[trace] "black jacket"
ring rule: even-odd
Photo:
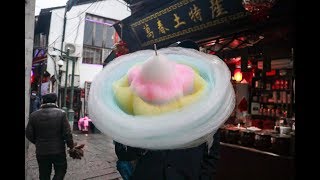
[[[29,141],[36,145],[36,155],[44,155],[65,153],[65,143],[69,148],[73,148],[73,139],[70,126],[65,112],[57,107],[55,104],[43,104],[40,109],[30,114],[29,121],[27,125],[26,132],[26,136]]]
[[[201,180],[213,180],[215,175],[217,162],[219,158],[220,132],[218,131],[214,136],[214,140],[209,152],[206,143],[203,144],[197,147],[185,149],[177,150],[171,150],[151,151],[125,146],[119,143],[115,142],[115,150],[119,160],[130,161],[134,160],[138,160],[134,171],[131,180]]]

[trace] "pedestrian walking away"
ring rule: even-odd
[[[58,108],[56,104],[57,96],[54,92],[43,96],[42,99],[42,104],[39,110],[34,112],[30,114],[28,123],[26,129],[26,136],[28,140],[36,146],[36,156],[39,168],[39,180],[50,180],[50,177],[53,165],[55,173],[53,179],[56,180],[63,180],[67,171],[66,148],[66,144],[69,149],[69,153],[73,153],[73,158],[79,158],[79,156],[75,156],[83,146],[75,147],[73,140],[71,129],[67,117],[66,112]]]

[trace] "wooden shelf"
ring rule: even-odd
[[[268,90],[256,88],[252,88],[252,91],[257,91],[272,92],[274,91],[279,92],[284,91],[288,92],[292,92],[294,90],[290,89],[280,89]]]
[[[262,119],[267,118],[273,119],[274,120],[278,118],[282,118],[279,116],[275,116],[265,115],[251,114],[251,117],[256,118]]]
[[[276,70],[276,74],[272,76],[267,76],[263,75],[259,77],[253,78],[252,81],[251,86],[249,90],[250,91],[249,102],[251,102],[249,106],[250,110],[250,114],[252,109],[251,110],[252,103],[258,103],[260,104],[260,108],[262,107],[265,109],[269,107],[270,105],[273,110],[280,108],[282,112],[284,109],[287,113],[288,117],[292,116],[292,114],[294,111],[294,105],[295,103],[293,99],[294,97],[293,89],[292,84],[293,83],[292,70],[288,69],[287,68],[287,73],[285,75],[281,76],[280,74],[280,70]],[[285,99],[287,100],[288,96],[290,96],[290,103],[288,102],[283,103],[282,101],[281,103],[275,102],[270,102],[266,101],[258,102],[260,100],[265,100],[274,98],[274,93],[278,94],[277,95],[277,100],[282,99],[283,94],[287,94],[286,95]],[[259,115],[251,115],[254,117],[258,119],[277,119],[281,117],[281,116],[275,117],[277,116]],[[280,83],[276,85],[277,81],[287,81],[286,84],[281,84],[281,87],[286,87],[286,89],[271,89],[272,86],[273,87],[280,87]],[[259,88],[254,87],[257,84],[259,84]],[[266,87],[270,88],[270,89],[266,89]],[[258,83],[255,82],[258,81]]]
[[[278,75],[270,76],[266,76],[262,77],[262,79],[265,78],[263,79],[269,80],[273,80],[277,79],[284,80],[291,80],[292,78],[290,73],[290,75],[289,74],[282,76]]]
[[[266,102],[260,102],[252,101],[252,103],[257,103],[271,105],[292,105],[292,103],[280,103]]]

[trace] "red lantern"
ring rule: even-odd
[[[254,20],[263,20],[267,18],[267,14],[269,10],[273,7],[276,1],[277,0],[243,0],[242,3],[244,8],[251,13]]]
[[[30,82],[33,83],[34,81],[34,74],[32,69],[31,71],[31,75]]]
[[[237,69],[239,68],[235,69],[234,74],[234,80],[237,80],[235,81],[240,82],[242,79],[242,74],[241,69]]]

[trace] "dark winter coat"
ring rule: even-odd
[[[39,110],[32,113],[30,115],[26,130],[26,136],[28,140],[35,144],[36,148],[36,155],[44,155],[65,153],[65,143],[69,148],[73,148],[73,139],[70,126],[65,111],[61,110],[55,104],[50,103],[46,104],[43,104]]]
[[[206,143],[203,144],[197,147],[187,149],[175,150],[171,150],[149,151],[141,149],[129,147],[116,142],[115,147],[116,153],[119,159],[126,161],[138,160],[134,171],[132,176],[130,180],[200,180],[213,180],[216,170],[217,162],[219,158],[220,132],[218,131],[214,136],[214,140],[209,152]]]

